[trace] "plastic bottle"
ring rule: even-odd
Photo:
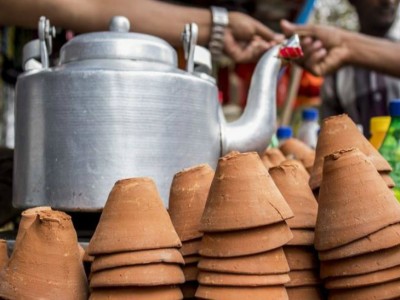
[[[280,126],[277,131],[277,137],[279,142],[279,146],[283,144],[287,139],[291,138],[293,134],[292,133],[292,128],[289,126]]]
[[[389,112],[391,117],[391,121],[388,130],[380,148],[379,147],[379,151],[390,164],[393,170],[390,175],[394,181],[396,185],[393,190],[397,199],[400,200],[400,99],[396,99],[389,102]]]
[[[379,149],[380,148],[385,137],[387,131],[389,127],[391,119],[390,116],[380,116],[378,117],[372,117],[370,120],[370,131],[371,135],[370,140],[371,144],[377,149]]]
[[[317,144],[318,136],[318,132],[320,128],[320,126],[318,122],[318,110],[314,108],[308,108],[303,110],[302,115],[302,122],[300,126],[298,131],[297,138],[302,141],[306,144],[313,149],[315,149]]]

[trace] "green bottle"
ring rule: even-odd
[[[395,183],[394,192],[396,197],[400,202],[400,99],[390,100],[389,107],[389,111],[391,118],[390,125],[379,151],[383,156],[390,164],[393,170],[390,175]]]
[[[279,144],[278,138],[277,138],[276,134],[273,134],[269,147],[274,148],[278,148]]]

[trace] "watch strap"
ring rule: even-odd
[[[226,8],[215,6],[211,6],[212,22],[211,34],[209,44],[209,49],[212,55],[213,60],[217,60],[222,54],[224,45],[224,42],[223,44],[225,28],[229,25],[228,11]]]

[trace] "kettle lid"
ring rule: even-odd
[[[157,62],[177,66],[177,54],[173,47],[165,41],[159,38],[149,35],[129,32],[130,26],[128,18],[120,16],[114,16],[110,22],[109,31],[105,32],[97,32],[78,35],[63,46],[60,51],[60,64],[89,59],[124,59]]]

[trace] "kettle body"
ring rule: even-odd
[[[208,163],[214,168],[221,151],[219,105],[217,101],[217,88],[213,82],[158,63],[128,61],[109,62],[98,60],[93,60],[86,62],[72,62],[61,66],[24,74],[17,81],[16,121],[15,174],[18,185],[14,190],[14,205],[18,207],[49,205],[57,209],[90,211],[102,208],[115,181],[124,178],[149,176],[155,180],[166,205],[173,175],[182,169],[201,163]]]

